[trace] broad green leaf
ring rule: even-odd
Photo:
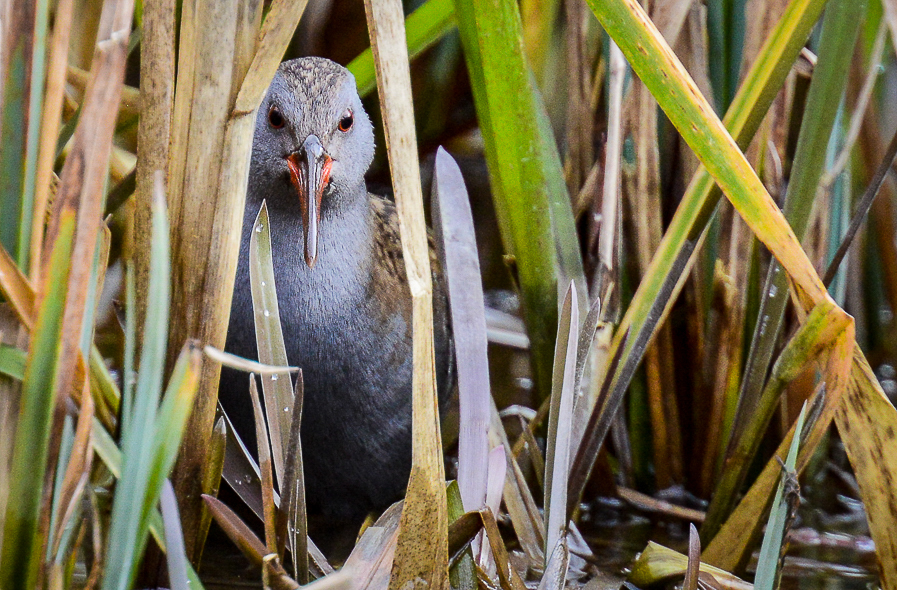
[[[554,142],[547,139],[547,125],[539,96],[534,90],[522,45],[523,32],[517,3],[509,0],[456,0],[455,8],[489,169],[494,202],[505,251],[513,257],[531,348],[537,387],[544,397],[550,392],[551,373],[558,304],[558,285],[581,280],[582,266],[578,257],[558,245],[572,236],[573,219]]]

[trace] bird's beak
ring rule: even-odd
[[[304,258],[309,268],[313,268],[317,255],[318,230],[321,203],[323,192],[329,182],[332,160],[325,152],[319,138],[314,135],[309,135],[300,149],[287,157],[291,181],[299,196],[304,232]]]

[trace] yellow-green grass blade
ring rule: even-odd
[[[154,508],[163,484],[174,465],[182,438],[197,390],[202,357],[201,350],[194,342],[188,342],[182,350],[174,369],[157,415],[154,431],[152,469],[149,473],[149,492],[144,509],[144,518],[148,518],[149,512]]]
[[[428,0],[406,18],[405,27],[409,58],[413,59],[432,46],[454,28],[455,24],[453,0]],[[347,69],[353,73],[360,96],[364,97],[372,92],[376,87],[375,68],[372,50],[368,48],[360,54],[348,64]]]
[[[651,541],[641,553],[631,569],[628,580],[640,588],[652,586],[675,577],[684,576],[688,563],[688,557],[680,553]],[[711,575],[722,582],[723,587],[734,589],[751,590],[752,585],[738,578],[726,571],[702,562],[699,567],[699,572]]]
[[[721,194],[708,170],[702,166],[692,179],[663,239],[628,308],[613,341],[608,357],[615,358],[623,347],[626,358],[620,365],[631,374],[658,326],[662,323],[682,287],[707,224]],[[826,0],[793,0],[763,46],[723,121],[740,146],[744,149],[751,140],[826,4]],[[584,440],[571,468],[571,492],[568,501],[573,502],[579,497],[572,486],[582,486],[607,431],[589,432],[590,440]],[[613,413],[621,402],[628,380],[624,374],[615,387],[614,393],[603,407],[596,407],[590,420],[595,422],[602,412]]]
[[[825,301],[814,309],[782,352],[762,393],[755,402],[754,410],[735,443],[716,488],[708,512],[708,517],[713,516],[720,519],[713,530],[714,535],[735,503],[753,459],[761,443],[768,424],[779,403],[779,399],[789,382],[801,372],[825,348],[845,329],[851,318],[843,313],[832,313],[837,310],[832,301]],[[707,544],[713,538],[713,534],[707,534]]]
[[[551,392],[551,374],[557,318],[559,280],[581,280],[582,272],[581,261],[577,255],[571,257],[566,249],[560,256],[556,242],[573,229],[573,219],[565,187],[557,156],[552,153],[554,141],[545,141],[540,101],[534,89],[522,45],[523,32],[517,3],[509,0],[456,0],[455,9],[491,178],[494,203],[505,249],[514,259],[527,329],[529,333],[537,386],[543,396]]]
[[[785,199],[784,214],[798,236],[803,237],[809,222],[810,214],[824,166],[827,148],[851,63],[860,23],[865,12],[865,0],[832,0],[824,18],[820,43],[819,57],[810,88],[791,174]],[[770,266],[761,298],[759,313],[762,320],[757,322],[747,363],[732,435],[734,441],[754,415],[776,344],[787,304],[788,278],[774,260]],[[714,535],[734,504],[737,489],[715,494],[702,530],[702,539],[706,544]],[[748,468],[749,457],[745,463],[738,461],[727,463],[726,470],[737,469],[742,471],[739,482]]]
[[[796,467],[798,474],[805,469],[814,455],[817,446],[827,432],[837,409],[844,406],[843,402],[856,388],[858,368],[866,362],[854,341],[855,333],[853,320],[829,301],[830,313],[835,315],[834,323],[839,323],[845,327],[840,333],[830,334],[829,353],[820,358],[820,371],[825,377],[810,400],[811,408],[808,426],[801,434],[801,448]],[[763,522],[761,517],[769,508],[781,469],[778,461],[770,460],[764,468],[735,510],[702,554],[702,560],[731,571],[743,563],[754,545]],[[786,455],[796,430],[793,425],[780,444],[776,453],[780,457]],[[877,545],[879,551],[888,549]]]
[[[622,49],[634,70],[652,93],[673,124],[758,238],[763,241],[806,294],[814,301],[825,298],[825,290],[812,268],[795,235],[736,143],[720,121],[687,72],[639,5],[633,0],[589,0],[590,5],[601,23]]]
[[[66,297],[75,223],[74,214],[64,213],[60,220],[59,231],[51,254],[48,279],[49,289],[41,303],[26,363],[9,483],[9,492],[0,557],[0,589],[34,588],[40,559],[41,540],[38,534],[44,478],[44,467],[47,461],[53,409],[63,311]]]
[[[770,34],[726,114],[722,122],[742,149],[746,149],[752,139],[826,4],[828,0],[794,0],[789,5],[778,24]],[[701,167],[690,183],[665,236],[621,323],[621,332],[631,326],[634,333],[641,332],[648,314],[666,286],[667,272],[686,251],[694,249],[721,195],[720,191],[706,168]],[[676,285],[665,306],[663,313],[667,311],[680,287]],[[619,345],[620,337],[615,338],[615,347]]]

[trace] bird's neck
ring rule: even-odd
[[[278,273],[278,281],[296,282],[287,289],[295,289],[301,300],[315,299],[320,303],[331,297],[344,300],[362,296],[369,280],[372,261],[372,235],[370,206],[365,185],[361,183],[349,190],[342,189],[339,195],[327,195],[322,206],[318,236],[318,253],[314,268],[309,269],[304,260],[304,233],[298,200],[291,195],[284,199],[269,199],[268,203],[272,237],[272,248],[275,258],[275,267],[281,266],[285,272]]]

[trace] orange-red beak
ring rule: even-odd
[[[329,182],[332,163],[331,157],[325,153],[320,141],[315,135],[309,135],[300,149],[287,157],[291,182],[298,194],[304,231],[304,259],[309,268],[313,268],[317,255],[318,229],[320,217],[320,210],[323,192]]]

